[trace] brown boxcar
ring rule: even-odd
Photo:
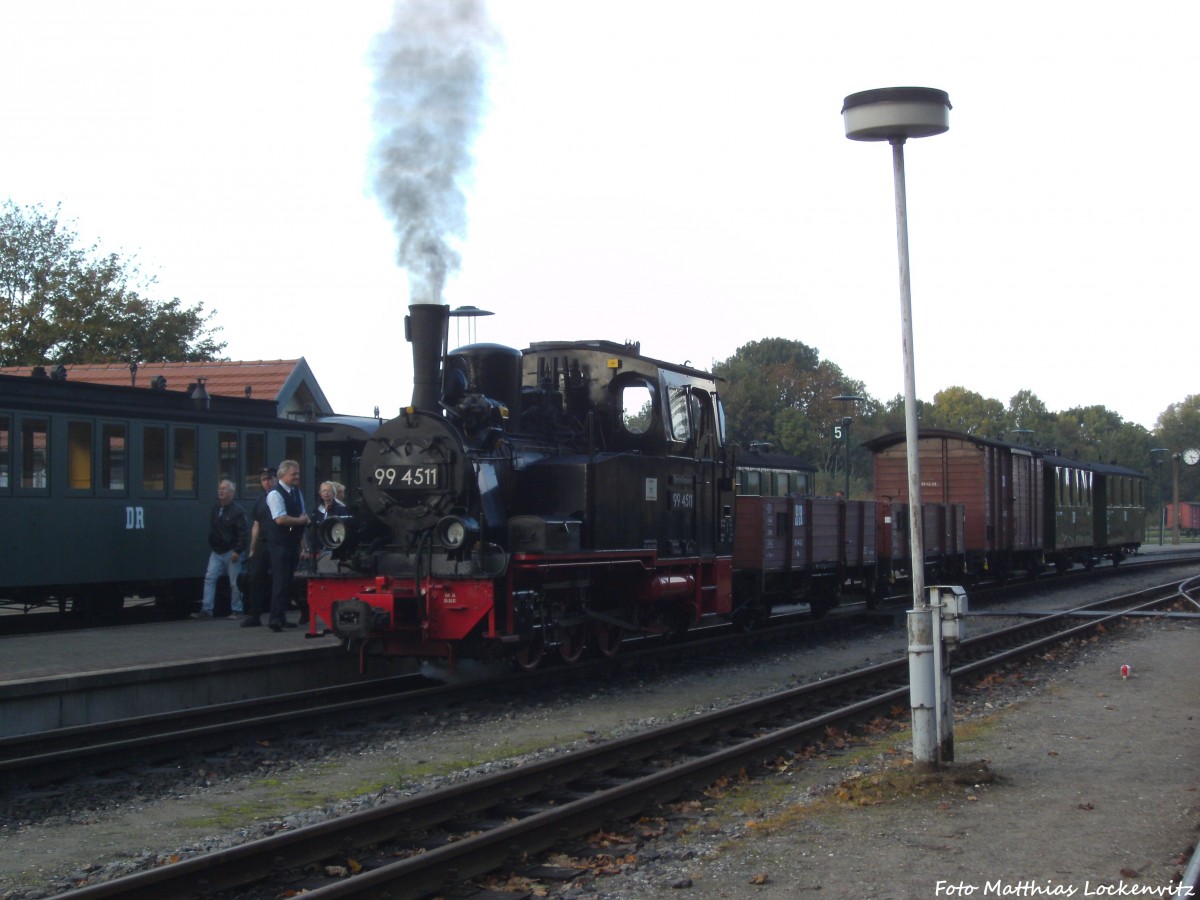
[[[966,575],[1000,574],[1034,565],[1042,543],[1042,486],[1040,457],[1026,448],[946,430],[922,429],[919,435],[919,456],[922,507],[949,505],[961,507],[962,569]],[[903,505],[907,516],[908,484],[906,439],[904,433],[893,433],[867,443],[873,454],[875,491],[881,511],[895,504]],[[948,516],[928,508],[923,510],[924,538],[941,542],[948,531],[957,534],[957,513],[950,513],[951,526],[937,524]],[[907,546],[903,546],[903,557],[891,559],[891,567],[907,571]],[[879,547],[881,554],[896,552],[893,546],[895,525],[888,529],[888,545]],[[932,556],[926,548],[927,561]]]

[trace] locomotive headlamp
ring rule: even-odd
[[[448,550],[457,550],[466,547],[478,537],[480,531],[478,523],[467,517],[451,515],[441,519],[436,528],[436,535],[439,543]]]
[[[323,547],[330,549],[337,549],[344,544],[349,534],[349,525],[350,519],[346,517],[328,517],[320,525],[318,531],[318,539]]]

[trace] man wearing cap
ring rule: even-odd
[[[261,615],[271,596],[271,573],[267,540],[268,529],[273,524],[267,497],[276,485],[276,468],[264,466],[259,476],[263,494],[256,502],[253,510],[249,553],[246,561],[247,589],[245,596],[246,618],[241,622],[242,627],[261,626]]]
[[[286,619],[293,573],[300,560],[302,539],[311,519],[305,511],[303,497],[299,488],[301,466],[294,460],[285,460],[279,464],[277,472],[278,483],[267,495],[272,520],[266,536],[272,571],[272,588],[269,627],[276,632],[297,626]]]

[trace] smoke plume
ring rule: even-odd
[[[480,125],[484,103],[486,56],[497,41],[482,0],[398,0],[390,29],[378,37],[374,49],[377,77],[375,87],[376,144],[374,150],[376,194],[391,217],[399,239],[398,262],[408,273],[412,303],[440,303],[446,276],[459,268],[460,256],[450,239],[466,234],[466,203],[462,185],[472,166],[471,145]]]

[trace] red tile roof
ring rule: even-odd
[[[248,387],[253,398],[279,400],[282,389],[302,360],[282,360],[143,363],[138,366],[135,379],[131,377],[130,366],[124,363],[66,365],[68,380],[113,385],[149,387],[155,377],[164,376],[168,390],[185,390],[199,378],[204,378],[207,391],[213,395],[245,397]],[[28,376],[34,367],[0,367],[0,374]]]

